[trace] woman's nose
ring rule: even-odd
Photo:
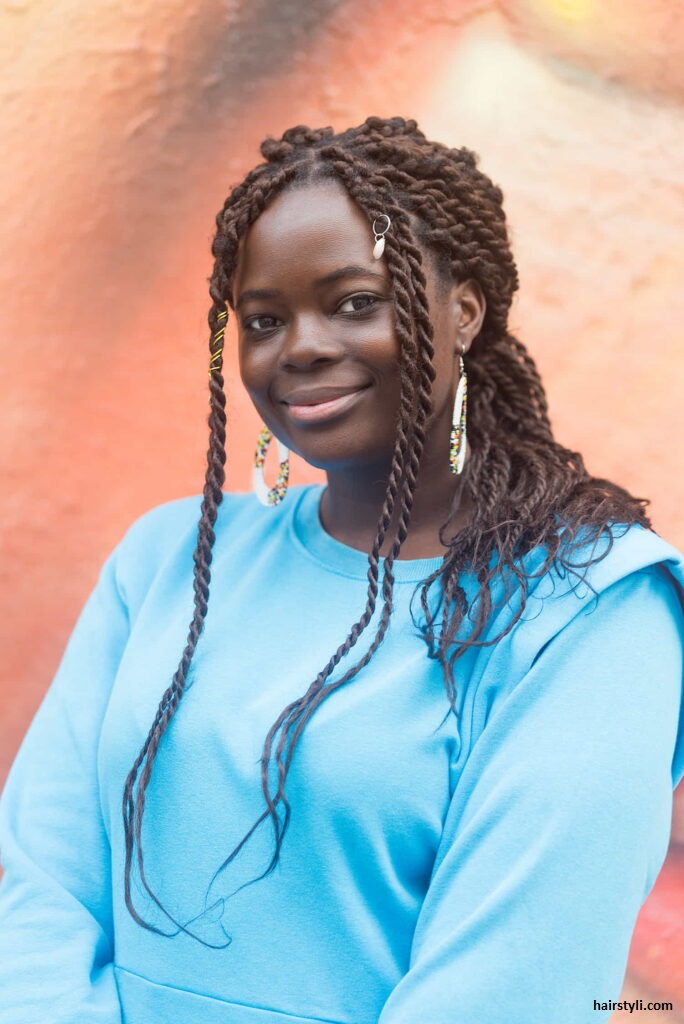
[[[293,318],[284,336],[283,344],[280,355],[280,364],[282,368],[299,368],[320,361],[330,361],[339,358],[343,347],[335,338],[333,326],[327,318],[313,314],[301,314]]]

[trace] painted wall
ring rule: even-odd
[[[206,445],[207,282],[213,221],[227,191],[258,160],[258,141],[296,123],[343,128],[373,114],[414,116],[429,136],[478,151],[482,168],[503,188],[522,282],[511,327],[529,346],[543,371],[559,439],[584,452],[590,469],[650,498],[657,532],[684,547],[684,498],[678,454],[681,427],[684,231],[684,6],[673,0],[425,0],[342,0],[141,0],[133,6],[102,0],[7,0],[0,7],[1,222],[0,517],[3,652],[0,740],[4,772],[58,663],[64,644],[106,554],[134,518],[157,503],[201,489]],[[643,912],[633,947],[629,986],[645,986],[684,1009],[684,850],[672,848],[661,882]],[[229,358],[229,488],[246,489],[259,422],[241,389],[234,357]],[[294,483],[319,478],[302,463],[293,466]],[[674,834],[684,843],[681,800]]]

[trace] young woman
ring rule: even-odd
[[[587,473],[581,457],[554,441],[542,386],[530,355],[506,327],[517,279],[498,188],[477,168],[473,153],[429,142],[412,120],[372,118],[345,133],[296,127],[260,147],[264,160],[232,192],[218,216],[210,291],[210,443],[204,495],[167,503],[138,519],[106,562],[12,770],[2,803],[2,997],[10,1024],[211,1024],[582,1024],[609,1018],[595,1006],[619,997],[635,917],[661,866],[668,845],[672,786],[684,772],[684,745],[679,731],[683,565],[678,552],[651,531],[642,500]],[[228,309],[238,324],[240,375],[265,425],[257,447],[254,494],[223,494],[226,423],[222,363]],[[287,487],[287,448],[326,472],[327,485]],[[273,434],[281,451],[277,486],[263,482],[264,449]]]

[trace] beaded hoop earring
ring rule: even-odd
[[[279,504],[285,496],[289,481],[289,450],[281,441],[276,438],[279,463],[279,473],[275,485],[269,489],[266,483],[264,473],[264,466],[266,455],[270,442],[274,435],[265,425],[258,436],[252,479],[254,493],[263,506],[273,506]]]
[[[462,354],[459,359],[460,376],[455,398],[450,441],[450,468],[452,473],[461,474],[464,466],[467,446],[466,426],[467,410],[467,379]]]

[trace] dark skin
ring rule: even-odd
[[[283,192],[258,218],[241,244],[233,284],[238,326],[240,371],[243,382],[266,426],[291,450],[326,473],[328,485],[322,497],[320,513],[324,530],[345,545],[367,552],[374,539],[388,481],[395,438],[399,401],[398,342],[394,331],[390,279],[384,258],[373,258],[374,237],[367,218],[338,182],[326,181]],[[423,252],[428,304],[434,331],[434,363],[433,404],[408,536],[401,549],[404,560],[444,555],[438,531],[454,508],[449,533],[461,529],[471,512],[461,497],[461,480],[449,468],[449,444],[454,398],[459,377],[459,354],[466,352],[482,326],[486,303],[476,281],[446,283],[438,277],[431,254]],[[339,411],[313,421],[294,407],[319,387],[356,392]],[[353,267],[357,269],[325,281],[330,274]],[[255,290],[269,290],[270,296],[245,296]],[[388,554],[392,531],[380,554]]]

